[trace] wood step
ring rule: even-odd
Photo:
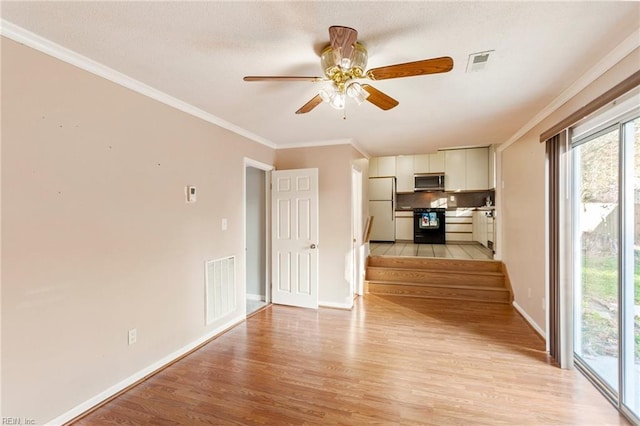
[[[425,284],[481,286],[499,288],[505,288],[504,277],[503,273],[493,272],[461,271],[429,270],[427,269],[414,269],[382,267],[375,267],[369,266],[366,270],[366,279],[372,281],[399,282],[408,283]]]
[[[366,269],[365,293],[384,295],[395,295],[430,298],[452,299],[481,301],[497,303],[511,303],[512,295],[502,262],[490,260],[472,260],[392,256],[369,256]]]
[[[502,273],[502,262],[491,260],[469,260],[457,259],[431,258],[392,256],[383,256],[373,255],[368,257],[368,266],[375,267],[384,267],[414,269],[423,269],[447,271],[493,272],[498,273]]]
[[[397,282],[393,283],[376,281],[365,281],[365,293],[380,295],[391,295],[430,298],[449,299],[477,301],[481,301],[495,303],[503,303],[507,304],[511,302],[511,296],[509,290],[505,288],[471,286],[427,285],[418,285],[414,283],[403,283]]]

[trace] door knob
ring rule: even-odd
[[[316,247],[316,244],[311,244],[310,248],[312,249],[316,249],[317,245]]]

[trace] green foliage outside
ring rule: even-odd
[[[618,357],[618,259],[614,257],[604,257],[600,258],[586,258],[582,267],[582,289],[583,293],[582,304],[582,339],[583,353],[593,355]],[[640,253],[637,249],[635,253],[634,278],[634,297],[635,305],[640,305]],[[636,363],[640,363],[640,317],[635,315],[635,353]]]

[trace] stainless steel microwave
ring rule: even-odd
[[[414,191],[445,191],[445,178],[444,174],[438,173],[430,173],[426,174],[414,174]]]

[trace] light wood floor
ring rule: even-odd
[[[81,425],[119,424],[192,425],[203,424],[292,425],[355,425],[376,424],[391,425],[611,425],[628,424],[580,373],[551,366],[542,341],[510,306],[479,303],[368,295],[357,299],[354,310],[321,309],[317,310],[275,306],[263,310],[202,348],[100,408],[77,423]]]
[[[403,256],[433,257],[463,259],[493,259],[493,254],[490,250],[478,243],[466,243],[458,244],[454,243],[440,244],[415,244],[411,242],[403,242],[399,241],[394,243],[370,243],[370,251],[372,255]]]

